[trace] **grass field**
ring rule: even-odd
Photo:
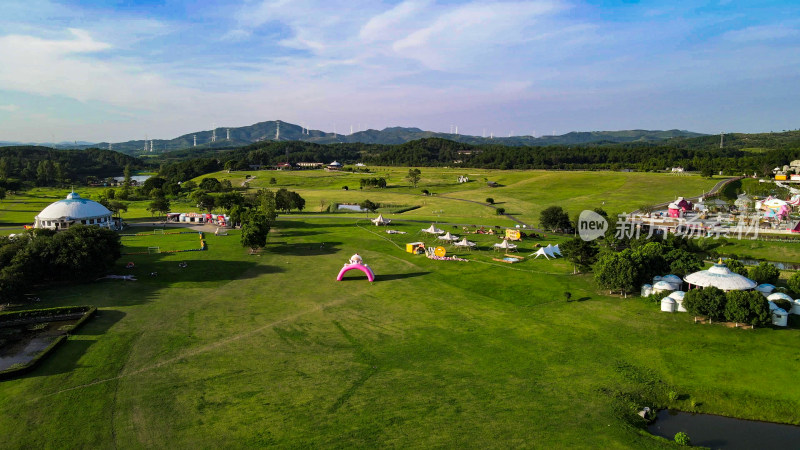
[[[528,259],[513,266],[493,261],[496,236],[467,235],[479,244],[479,251],[457,253],[471,262],[434,261],[404,252],[405,242],[437,240],[418,233],[439,206],[396,216],[392,228],[409,233],[395,236],[352,216],[281,216],[266,248],[256,256],[241,247],[237,229],[222,237],[207,232],[208,251],[132,255],[121,258],[114,273],[135,275],[139,281],[104,280],[78,286],[60,286],[40,293],[42,307],[92,303],[100,312],[40,366],[26,376],[0,383],[0,446],[12,448],[244,448],[270,446],[293,447],[566,447],[671,448],[672,444],[643,432],[633,411],[640,406],[667,405],[670,390],[681,395],[672,405],[684,409],[755,419],[800,424],[800,391],[791,389],[800,364],[791,347],[800,337],[798,328],[745,330],[695,324],[687,314],[667,314],[643,300],[608,297],[599,291],[589,275],[572,275],[572,267],[563,260]],[[502,188],[442,187],[438,197],[421,197],[402,187],[368,197],[379,202],[385,195],[441,202],[445,209],[441,221],[490,225],[502,223],[485,206],[445,199],[444,195],[480,200],[488,194],[519,209],[521,217],[537,216],[524,208],[540,208],[559,201],[579,205],[601,197],[623,210],[663,199],[646,186],[692,179],[612,173],[606,185],[595,173],[497,172]],[[122,239],[127,248],[194,245],[197,235],[146,235]],[[355,251],[360,253],[378,276],[371,285],[360,272],[349,272],[343,282],[334,281],[340,267]],[[277,185],[343,202],[337,182],[318,180],[313,190],[287,178]],[[531,254],[536,245],[556,244],[565,238],[551,236],[522,242],[519,255]],[[601,194],[616,184],[630,192]],[[579,177],[566,186],[555,175]],[[6,224],[22,211],[4,211]],[[514,199],[501,197],[500,192],[517,192]],[[442,226],[459,235],[461,227]],[[125,233],[150,230],[136,226]]]

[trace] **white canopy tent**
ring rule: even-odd
[[[459,239],[458,237],[453,235],[449,232],[447,232],[447,233],[443,235],[438,237],[439,240],[443,240],[451,242],[453,241],[457,241]]]
[[[546,251],[544,247],[542,247],[533,254],[535,255],[534,259],[536,259],[540,256],[545,256],[545,258],[549,260],[551,257],[555,257],[554,255],[550,254]]]
[[[466,237],[464,237],[461,241],[453,243],[454,246],[458,247],[471,248],[476,246],[477,244],[474,242],[468,241]]]
[[[517,245],[511,243],[507,240],[504,240],[500,243],[496,244],[495,243],[493,247],[497,250],[513,250],[515,251],[517,249]]]
[[[377,226],[383,226],[387,225],[391,223],[391,219],[384,219],[381,214],[376,218],[371,220],[372,223]]]
[[[445,233],[445,231],[440,229],[436,228],[434,224],[432,224],[429,228],[425,229],[422,229],[421,232],[431,234],[440,234]]]
[[[560,249],[558,244],[554,245],[556,246],[552,246],[553,252],[555,254],[559,256],[563,256]],[[549,244],[548,247],[550,246]]]

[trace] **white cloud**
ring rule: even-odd
[[[0,111],[11,112],[15,112],[19,110],[21,108],[17,105],[13,104],[6,104],[4,105],[0,105]]]
[[[738,43],[744,43],[761,41],[776,40],[796,37],[800,35],[800,30],[783,25],[771,24],[772,25],[753,26],[738,30],[730,31],[723,34],[723,39]]]
[[[392,39],[406,31],[413,31],[408,29],[414,23],[420,23],[427,14],[432,9],[433,5],[431,0],[407,0],[398,4],[393,8],[372,17],[359,31],[359,38],[366,42]]]

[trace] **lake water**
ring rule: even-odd
[[[787,449],[800,447],[800,426],[745,420],[706,414],[694,414],[676,411],[660,410],[655,422],[648,426],[648,431],[652,434],[673,440],[676,433],[680,431],[687,433],[691,440],[691,445],[707,447],[714,449]]]
[[[341,204],[339,205],[338,206],[338,210],[345,210],[359,212],[364,212],[368,211],[366,209],[362,209],[359,205],[351,205]]]
[[[15,364],[25,364],[34,358],[58,337],[66,333],[65,326],[76,324],[76,320],[64,320],[48,322],[42,327],[29,324],[0,328],[0,341],[2,345],[0,349],[0,370],[5,370]]]
[[[131,180],[135,181],[138,183],[142,183],[152,177],[149,175],[133,175],[135,176],[131,176]],[[117,176],[119,177],[114,177],[115,180],[120,181],[124,181],[124,176]]]

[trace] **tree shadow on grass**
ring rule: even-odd
[[[375,275],[375,281],[390,281],[402,279],[411,278],[427,275],[432,272],[409,272],[411,273],[391,274]]]
[[[339,252],[338,246],[342,244],[341,242],[307,243],[298,243],[276,242],[269,246],[270,252],[278,254],[296,256],[313,256],[330,255]]]

